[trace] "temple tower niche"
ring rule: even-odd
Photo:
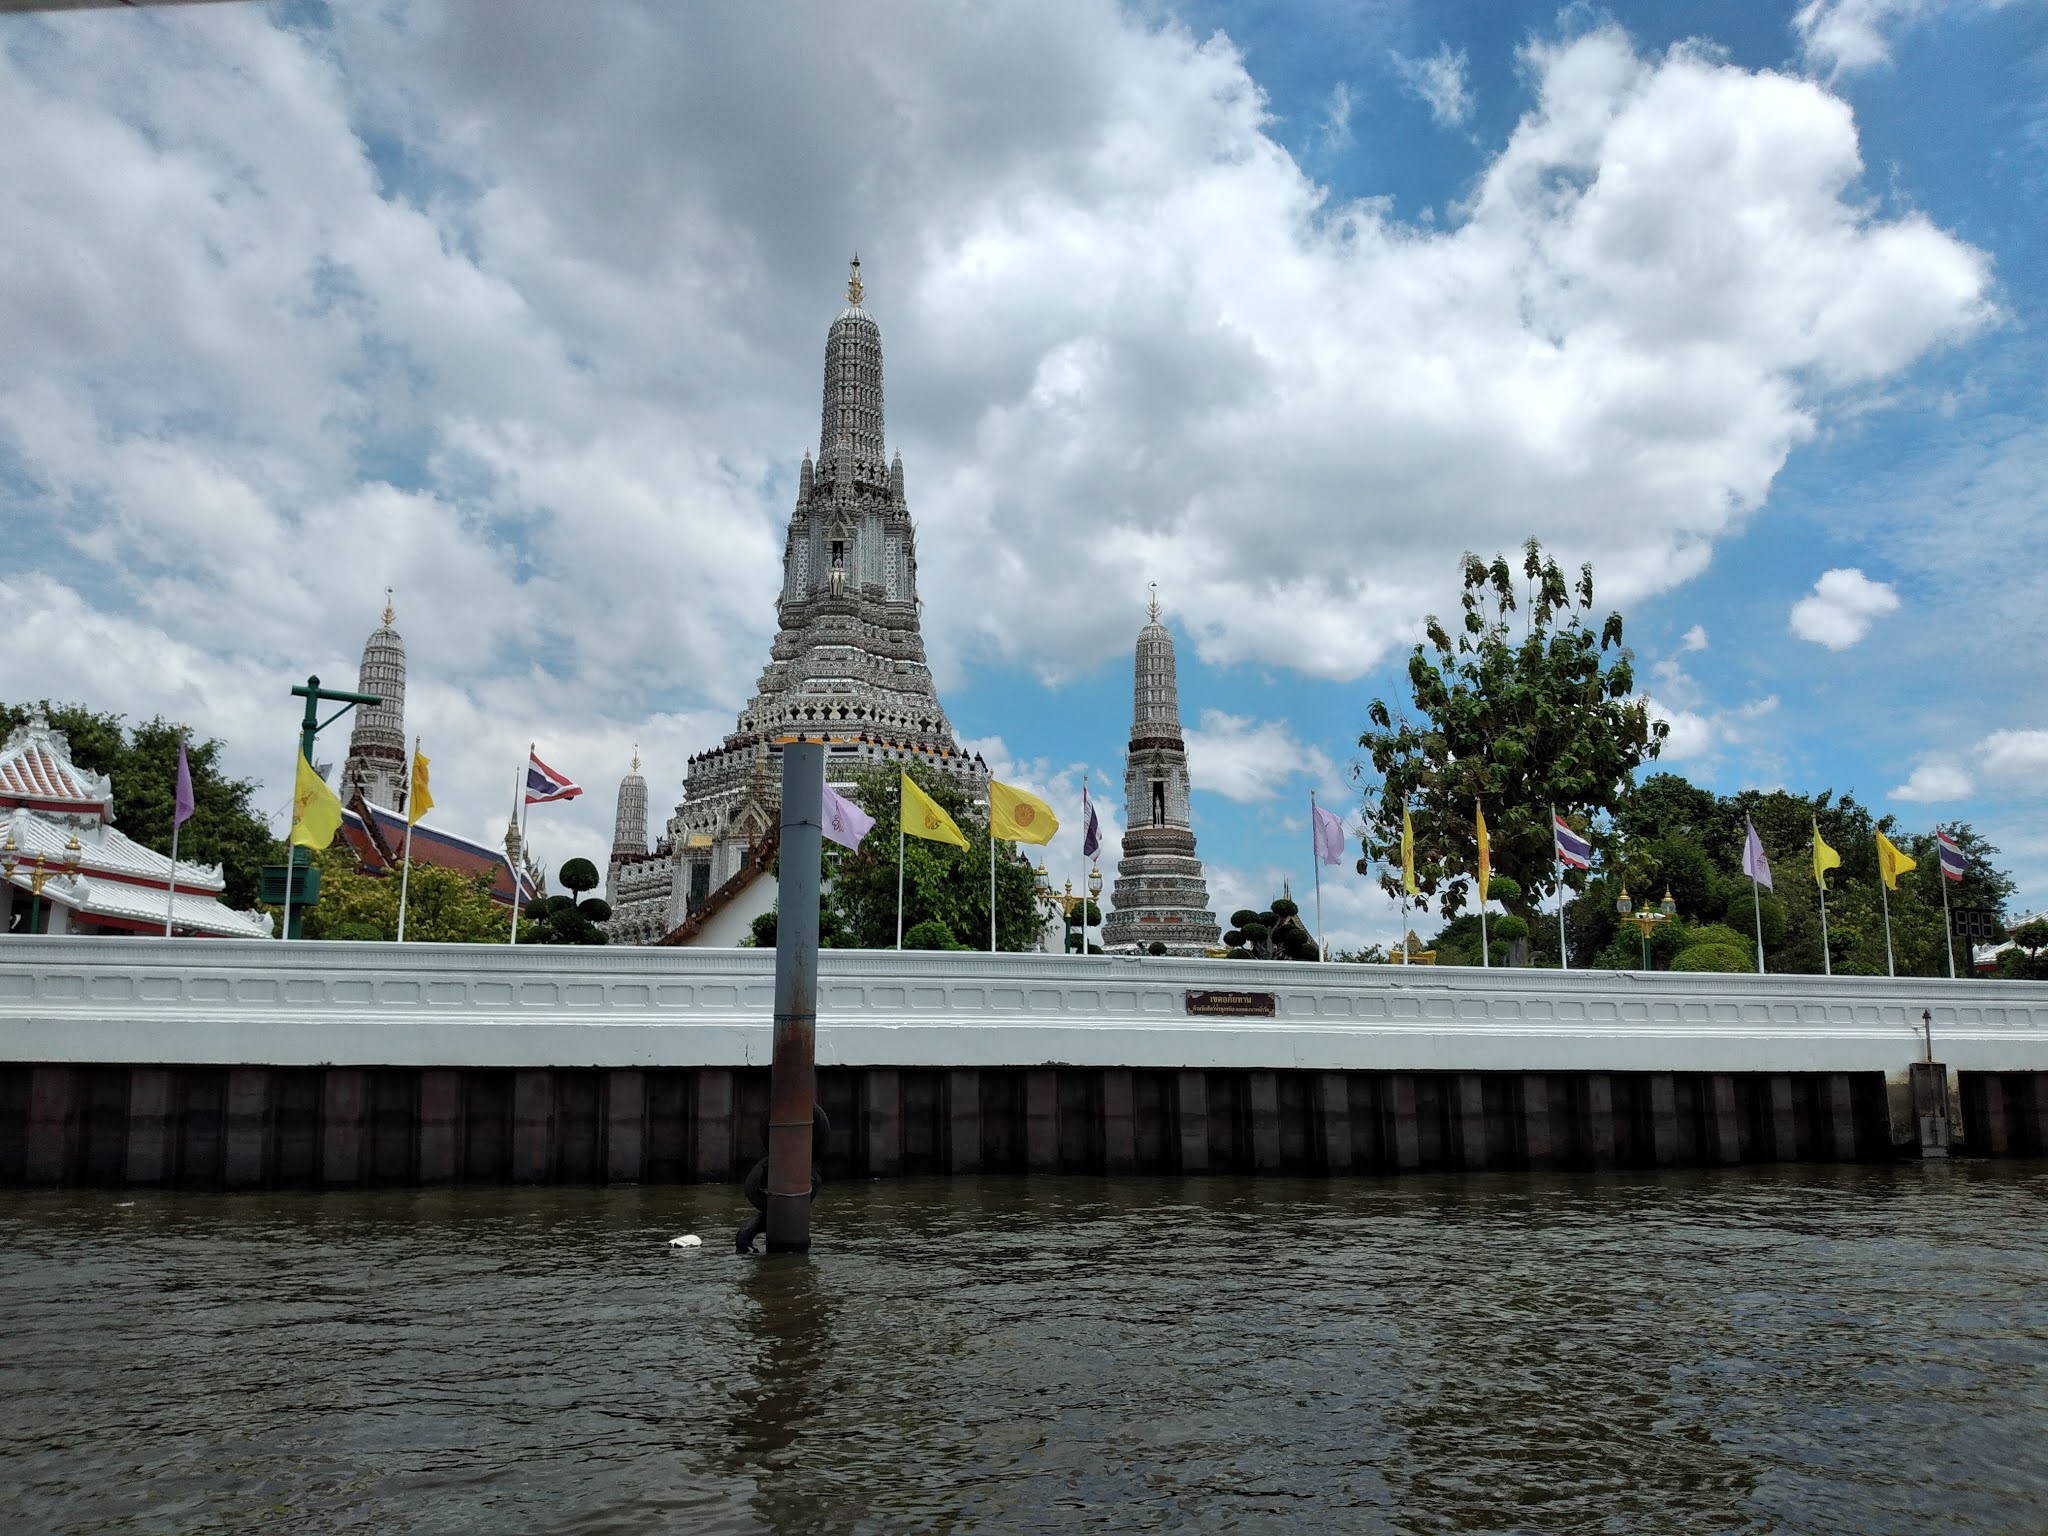
[[[1102,936],[1105,949],[1135,952],[1161,942],[1169,954],[1201,957],[1220,944],[1220,930],[1213,914],[1191,824],[1189,776],[1178,708],[1176,663],[1172,638],[1162,622],[1155,592],[1147,624],[1140,630],[1135,653],[1133,722],[1126,767],[1126,831]]]
[[[406,659],[403,641],[394,627],[395,612],[388,588],[380,626],[367,639],[359,669],[357,692],[380,696],[382,704],[358,707],[340,782],[340,796],[345,805],[358,790],[370,805],[403,812],[410,783],[404,724]]]
[[[881,335],[863,304],[864,286],[856,257],[847,280],[847,305],[829,326],[825,347],[818,452],[804,454],[785,542],[775,641],[754,693],[723,743],[689,759],[682,802],[671,815],[653,858],[664,862],[659,925],[644,916],[656,893],[643,865],[622,864],[612,933],[615,941],[659,927],[654,939],[671,932],[757,863],[778,825],[781,744],[800,735],[827,742],[827,777],[843,783],[864,767],[920,762],[955,776],[977,800],[986,794],[986,765],[960,749],[929,674],[918,611],[916,532],[907,504],[902,461],[886,449]]]

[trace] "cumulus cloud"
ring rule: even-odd
[[[1982,771],[1992,777],[2032,784],[2037,790],[2048,784],[2048,730],[2027,730],[2009,729],[1992,733],[1979,742],[1976,749],[1977,761]]]
[[[1591,559],[1618,603],[1682,582],[1760,505],[1786,455],[1841,398],[1989,322],[1987,260],[1916,213],[1884,218],[1866,196],[1850,108],[1814,82],[1737,68],[1701,49],[1643,55],[1613,26],[1528,52],[1532,103],[1451,224],[1416,228],[1377,202],[1338,203],[1272,137],[1264,96],[1233,45],[1096,0],[935,12],[909,5],[760,12],[422,0],[408,7],[210,8],[18,18],[0,34],[0,219],[9,247],[0,300],[0,482],[23,632],[72,623],[61,667],[23,646],[0,658],[0,696],[73,695],[259,740],[291,676],[349,677],[386,585],[397,587],[417,709],[457,803],[499,804],[527,739],[546,730],[592,793],[549,824],[570,852],[603,853],[610,780],[639,736],[657,809],[747,696],[773,633],[777,562],[846,253],[861,250],[888,351],[889,414],[918,520],[928,649],[945,686],[988,656],[1059,672],[1123,651],[1145,579],[1159,579],[1204,655],[1350,679],[1373,667],[1454,584],[1460,549],[1512,548],[1535,526],[1566,562]],[[235,772],[281,777],[253,743]],[[482,808],[460,832],[502,830]]]
[[[1200,727],[1185,731],[1190,777],[1196,790],[1209,790],[1241,804],[1272,800],[1287,782],[1303,773],[1322,781],[1333,777],[1334,767],[1325,751],[1300,742],[1285,721],[1260,721],[1211,708],[1203,711]]]
[[[1708,633],[1702,625],[1695,624],[1686,631],[1681,640],[1681,650],[1685,652],[1693,652],[1705,650],[1708,646]]]
[[[1907,782],[1890,790],[1891,799],[1920,803],[1951,801],[1968,797],[1975,789],[1974,779],[1964,766],[1946,754],[1926,754],[1917,760]]]
[[[1893,34],[1945,9],[1997,8],[2008,0],[1902,0],[1807,0],[1794,15],[1792,26],[1807,62],[1837,75],[1891,63]]]
[[[1791,609],[1789,627],[1793,635],[1837,651],[1852,647],[1864,639],[1875,620],[1898,610],[1901,601],[1890,584],[1873,581],[1856,568],[1839,568],[1826,571],[1816,582],[1814,592],[1795,603]]]
[[[1433,118],[1442,126],[1461,127],[1470,117],[1473,101],[1467,82],[1468,56],[1464,49],[1453,51],[1447,43],[1426,59],[1411,59],[1395,51],[1392,55],[1395,68],[1408,89],[1429,107]]]

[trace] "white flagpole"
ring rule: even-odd
[[[1490,945],[1488,933],[1487,914],[1487,907],[1483,898],[1479,912],[1482,928],[1482,968],[1490,968]]]
[[[1565,915],[1565,885],[1564,866],[1561,859],[1556,861],[1558,877],[1558,920],[1560,939],[1560,970],[1569,970],[1568,949]]]
[[[996,851],[993,830],[993,801],[991,797],[990,814],[990,896],[991,909],[990,920],[991,942],[991,954],[997,953],[996,930],[996,874],[995,865]]]
[[[291,908],[292,878],[296,867],[296,845],[289,840],[296,825],[297,799],[297,767],[299,759],[295,758],[293,782],[295,787],[293,799],[288,813],[287,856],[284,900],[282,921],[279,936],[281,940],[288,939]]]
[[[411,800],[412,792],[408,787],[407,800],[407,811],[408,817],[402,855],[401,900],[397,930],[396,942],[404,943],[409,885],[410,851],[413,824]],[[413,763],[417,763],[420,741],[416,735]]]
[[[174,787],[173,823],[173,843],[170,856],[171,864],[167,894],[166,917],[164,933],[165,938],[172,937],[177,862],[181,822],[177,816],[176,796]],[[183,740],[181,731],[180,736],[181,749]]]
[[[904,866],[905,834],[903,824],[903,797],[899,785],[899,874],[897,896],[896,949],[900,952],[903,946],[903,927]]]
[[[1760,884],[1756,877],[1752,874],[1753,904],[1757,950],[1757,972],[1762,975],[1765,969],[1760,914]]]
[[[1318,952],[1319,959],[1327,959],[1327,952],[1324,942],[1324,930],[1320,891],[1320,866],[1322,861],[1317,843],[1316,791],[1311,788],[1311,842],[1312,864],[1315,874],[1315,888]]]
[[[1895,977],[1895,968],[1891,928],[1889,918],[1887,886],[1881,877],[1880,884],[1881,901],[1883,908],[1887,942],[1887,977]]]
[[[1956,976],[1952,924],[1949,903],[1949,879],[1942,856],[1939,824],[1937,824],[1936,861],[1943,895],[1945,936],[1946,940],[1949,978],[1953,980]]]
[[[1823,935],[1823,947],[1824,975],[1831,976],[1831,958],[1825,900],[1825,887],[1824,879],[1820,883],[1820,912]]]

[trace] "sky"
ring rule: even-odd
[[[1403,665],[1429,614],[1454,612],[1461,553],[1513,551],[1532,534],[1624,617],[1640,680],[1672,734],[1661,763],[1713,789],[1846,790],[1912,829],[1965,820],[2000,848],[2027,910],[2048,906],[2048,558],[2048,7],[2039,0],[1815,0],[1794,4],[1112,3],[699,7],[603,0],[281,2],[0,17],[0,606],[0,694],[187,721],[284,810],[304,676],[348,686],[390,586],[409,657],[408,724],[432,759],[439,824],[496,842],[529,741],[588,793],[535,812],[530,836],[549,865],[609,850],[616,785],[637,745],[658,822],[680,796],[687,758],[729,732],[769,653],[783,533],[817,417],[824,339],[855,251],[885,344],[888,426],[918,527],[925,644],[953,725],[1006,778],[1044,792],[1070,826],[1046,851],[1055,879],[1081,871],[1074,815],[1085,773],[1117,840],[1134,643],[1153,582],[1177,644],[1198,838],[1218,916],[1291,890],[1311,906],[1308,798],[1351,809],[1370,702],[1407,703]],[[1400,913],[1349,866],[1325,871],[1321,920],[1333,946],[1394,939]]]

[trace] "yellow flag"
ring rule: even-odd
[[[1816,818],[1813,823],[1813,867],[1816,880],[1822,889],[1826,889],[1826,871],[1839,867],[1841,863],[1840,855],[1826,843],[1819,832]]]
[[[297,763],[292,827],[288,842],[317,850],[327,848],[342,824],[342,808],[337,796],[314,771],[302,753]]]
[[[1482,906],[1488,899],[1490,876],[1490,841],[1482,807],[1475,802],[1478,854],[1478,885]]]
[[[407,803],[407,821],[415,824],[434,804],[429,787],[429,760],[420,752],[416,743],[410,786]]]
[[[1877,836],[1880,872],[1886,886],[1896,891],[1898,876],[1917,867],[1917,861],[1901,851],[1880,831]]]
[[[969,846],[966,839],[946,812],[912,781],[906,772],[901,777],[901,827],[904,834],[922,839],[953,844],[965,850]]]
[[[1420,896],[1415,874],[1412,821],[1409,809],[1404,805],[1402,840],[1401,846],[1404,888],[1410,896]]]
[[[989,786],[992,837],[1036,844],[1047,844],[1056,832],[1059,824],[1050,807],[1040,799],[1022,790],[990,779]]]

